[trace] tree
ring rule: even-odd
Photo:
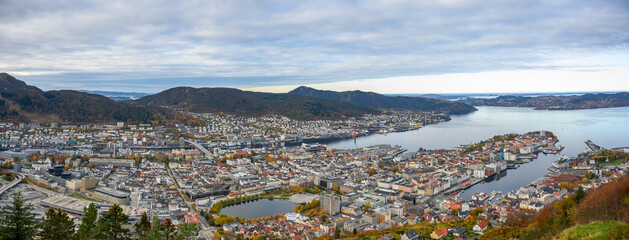
[[[470,215],[475,217],[479,215],[479,214],[483,212],[483,209],[479,207],[480,208],[475,208],[470,214]]]
[[[91,203],[88,207],[84,208],[84,216],[76,234],[77,239],[95,239],[97,235],[98,231],[97,221],[98,215],[96,208],[94,203]]]
[[[455,208],[453,208],[452,207],[451,212],[453,215],[458,215],[459,214],[459,210]]]
[[[207,220],[208,224],[214,226],[215,224],[215,220],[212,214],[208,214],[207,216]]]
[[[371,176],[375,175],[376,171],[373,167],[368,170],[368,174]]]
[[[369,211],[371,209],[371,205],[368,203],[366,203],[364,207],[365,212],[366,211]]]
[[[100,229],[99,234],[101,239],[116,240],[126,240],[130,239],[130,230],[125,228],[122,226],[128,223],[128,216],[123,213],[123,209],[117,204],[114,204],[103,216],[99,221]]]
[[[220,240],[222,239],[222,236],[221,235],[217,230],[214,235],[215,235],[215,239]]]
[[[326,213],[324,209],[322,208],[321,207],[320,214],[321,215],[325,215]]]
[[[35,234],[36,226],[34,214],[30,212],[32,205],[26,203],[22,197],[21,192],[17,192],[13,197],[12,204],[0,212],[0,239],[7,240],[17,240],[32,239]]]
[[[41,232],[38,234],[42,240],[64,240],[71,239],[74,234],[74,221],[70,220],[67,214],[59,209],[56,212],[53,208],[49,208],[46,212],[45,217],[41,225]]]
[[[336,192],[340,191],[339,190],[339,186],[336,184],[333,185],[333,190]]]
[[[144,212],[141,217],[139,221],[135,224],[135,228],[136,232],[138,235],[140,240],[145,240],[148,236],[149,238],[151,228],[151,224],[149,220],[146,212]]]
[[[340,236],[340,229],[337,227],[336,226],[334,233],[334,238],[337,238],[337,240]]]
[[[176,239],[179,240],[191,240],[195,239],[198,235],[200,229],[198,225],[193,223],[181,223],[177,228],[177,234]]]
[[[585,192],[581,186],[579,186],[579,187],[575,194],[575,203],[579,203],[580,201],[586,197],[586,193]]]
[[[159,240],[163,239],[163,226],[157,216],[154,216],[153,219],[151,226],[150,232],[148,237],[147,238],[147,239],[154,240]]]
[[[168,240],[172,240],[176,238],[176,226],[174,225],[173,224],[171,219],[169,217],[167,220],[166,218],[163,228],[164,238],[162,239]]]
[[[328,218],[327,219],[327,215],[322,215],[321,218],[321,222],[326,222]]]

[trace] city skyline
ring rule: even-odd
[[[301,85],[330,90],[363,90],[388,94],[399,93],[467,93],[628,91],[629,83],[625,78],[629,75],[629,36],[625,28],[629,14],[629,4],[622,1],[589,2],[585,1],[526,2],[450,1],[425,2],[403,1],[346,2],[340,1],[286,3],[278,1],[252,2],[224,2],[186,3],[175,6],[166,2],[117,2],[97,3],[77,1],[61,3],[34,1],[6,1],[1,3],[0,70],[45,90],[76,89],[155,93],[175,86],[212,87],[226,87],[269,92],[284,92]]]

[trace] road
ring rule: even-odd
[[[190,211],[193,211],[195,215],[199,220],[200,221],[203,228],[204,229],[212,229],[212,228],[207,221],[196,209],[197,208],[192,208],[192,204],[195,202],[191,202],[187,200],[186,199],[183,195],[183,191],[181,190],[171,169],[167,165],[166,169],[168,174],[175,183],[176,184],[174,184],[180,196]]]
[[[22,174],[17,174],[17,178],[13,181],[6,185],[1,188],[0,189],[0,195],[4,194],[7,190],[12,188],[14,187],[21,182],[22,179],[24,178]]]

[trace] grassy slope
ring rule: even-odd
[[[587,224],[574,226],[565,230],[555,238],[563,240],[576,239],[589,239],[593,240],[622,239],[629,239],[628,232],[629,228],[629,224],[616,221],[598,221]],[[616,233],[614,235],[614,231],[611,230],[614,229]],[[618,232],[620,229],[620,233]]]

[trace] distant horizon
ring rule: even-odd
[[[488,92],[466,93],[386,93],[386,94],[375,92],[376,93],[388,96],[398,96],[421,95],[436,95],[445,96],[450,95],[454,96],[461,95],[526,95],[545,94],[549,95],[556,94],[582,94],[595,93],[593,94],[602,93],[611,94],[616,93],[629,92],[629,91],[584,91],[582,92],[508,92],[494,93]],[[93,92],[114,93],[129,94],[146,94],[150,95],[155,94],[162,92],[137,92],[115,91],[88,90],[85,89],[58,89],[61,90],[71,90],[90,93]],[[229,88],[238,89],[244,91],[250,91],[244,89],[229,87],[206,87],[209,88]],[[330,91],[334,90],[318,89],[316,90]],[[355,90],[346,90],[349,91],[363,91],[357,89]],[[190,87],[188,86],[180,86],[183,87]],[[266,93],[273,93],[271,92],[263,92]],[[200,88],[205,88],[203,87],[197,87]],[[169,90],[166,89],[162,91]]]

